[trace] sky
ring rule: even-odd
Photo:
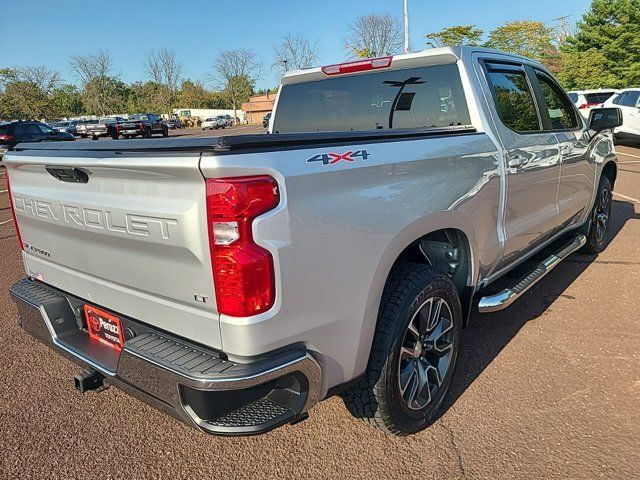
[[[173,50],[182,64],[184,77],[202,81],[210,87],[214,62],[219,52],[226,49],[245,48],[253,50],[263,65],[257,88],[274,87],[277,83],[277,74],[273,67],[273,47],[287,34],[302,34],[318,45],[321,65],[342,62],[348,57],[344,47],[349,24],[360,15],[388,12],[402,20],[403,0],[274,0],[270,1],[242,0],[104,0],[100,2],[85,1],[66,3],[31,0],[1,0],[3,21],[0,31],[3,47],[0,51],[0,67],[30,65],[45,65],[58,71],[65,82],[75,83],[67,65],[71,56],[89,54],[101,49],[111,54],[116,71],[126,83],[147,78],[142,60],[151,49],[164,46]],[[414,51],[426,48],[424,35],[452,25],[475,24],[487,32],[507,21],[522,19],[539,20],[551,25],[557,17],[570,15],[570,25],[580,19],[590,5],[590,0],[540,0],[532,1],[500,0],[409,0],[411,45]]]

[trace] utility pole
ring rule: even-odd
[[[404,51],[405,53],[409,53],[410,49],[409,48],[409,23],[408,4],[408,0],[404,0]]]
[[[568,20],[572,15],[567,15],[555,19],[552,21],[558,22],[557,33],[557,40],[560,45],[564,44],[569,36],[568,25]]]

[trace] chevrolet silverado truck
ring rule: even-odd
[[[339,393],[352,414],[387,432],[403,436],[422,430],[436,419],[454,374],[462,331],[473,308],[488,313],[508,307],[576,249],[599,253],[606,245],[617,166],[611,131],[621,123],[619,109],[594,109],[585,120],[550,73],[542,65],[522,57],[474,47],[460,47],[365,60],[291,72],[284,76],[267,134],[178,139],[21,144],[6,156],[8,184],[26,276],[10,288],[23,330],[81,366],[74,385],[82,392],[114,385],[204,432],[226,435],[254,434],[303,420],[318,401]]]

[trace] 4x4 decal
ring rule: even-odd
[[[350,150],[342,154],[331,152],[316,155],[308,159],[306,163],[320,162],[324,165],[333,165],[338,163],[342,161],[351,162],[356,162],[356,158],[360,158],[365,161],[371,155],[365,150],[360,150],[354,151]]]

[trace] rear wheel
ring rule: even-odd
[[[606,246],[611,215],[612,203],[612,186],[610,181],[606,176],[602,176],[599,185],[595,202],[589,222],[589,227],[587,235],[587,242],[583,250],[588,253],[595,254],[602,252]]]
[[[402,263],[395,268],[385,288],[367,372],[358,383],[343,394],[345,404],[353,415],[366,421],[373,426],[395,435],[405,435],[417,432],[429,426],[435,419],[451,383],[457,358],[462,319],[461,307],[456,288],[447,276],[439,273],[433,267],[412,263]]]
[[[116,132],[115,132],[111,134],[111,138],[114,140],[117,140],[119,138],[119,134]]]
[[[145,130],[142,135],[144,139],[145,138],[151,138],[152,134],[151,135],[151,130]]]
[[[163,128],[162,133],[163,137],[167,137],[169,136],[169,132],[168,128]]]

